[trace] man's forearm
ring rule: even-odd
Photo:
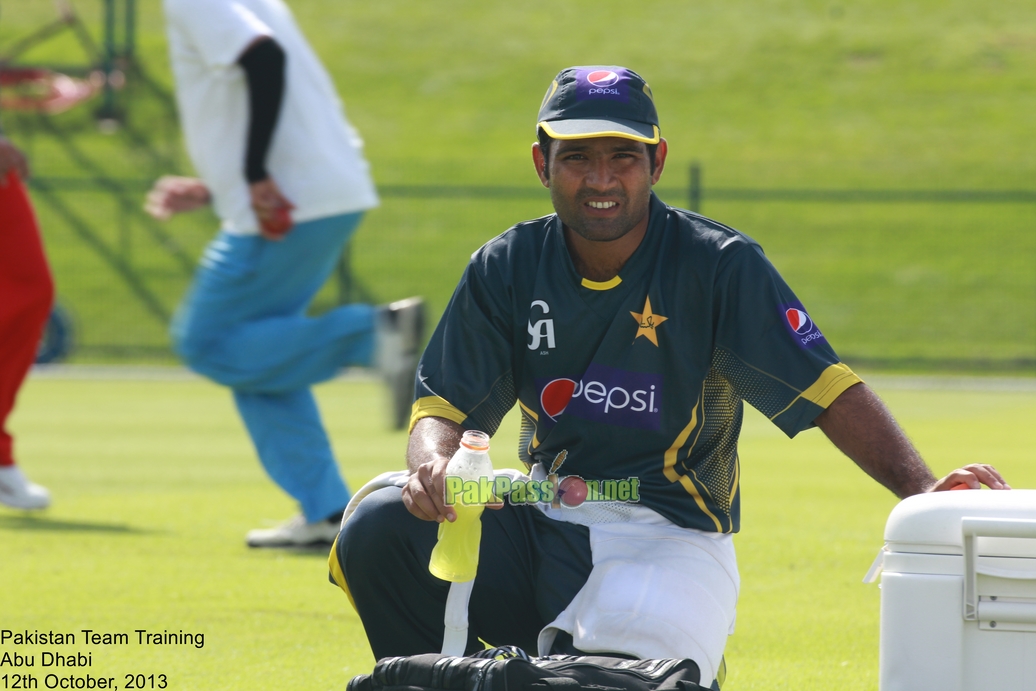
[[[451,458],[458,448],[464,431],[462,426],[450,420],[437,417],[426,417],[418,420],[411,433],[407,450],[407,465],[410,472],[414,473],[421,464],[441,458]]]
[[[453,521],[457,518],[454,508],[445,504],[444,477],[449,460],[457,449],[464,431],[460,425],[447,419],[435,417],[426,417],[419,420],[412,429],[407,451],[407,464],[411,475],[401,493],[404,504],[412,514],[424,520],[441,522],[445,520]]]
[[[245,167],[246,179],[250,184],[267,178],[266,157],[279,116],[285,85],[285,72],[286,56],[281,47],[271,38],[265,38],[256,42],[243,53],[238,62],[244,70],[249,91],[249,106],[250,112]]]
[[[901,498],[928,491],[936,484],[935,477],[882,401],[866,384],[857,384],[844,391],[815,421],[833,443],[869,475]]]

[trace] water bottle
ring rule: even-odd
[[[456,513],[455,522],[443,521],[438,528],[438,541],[433,550],[428,569],[434,576],[447,581],[459,583],[473,580],[476,575],[482,528],[480,519],[485,504],[494,500],[491,494],[494,478],[494,474],[489,455],[489,437],[485,432],[470,430],[464,432],[459,448],[446,467],[446,498]],[[487,486],[490,491],[487,497]]]

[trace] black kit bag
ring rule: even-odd
[[[698,684],[700,672],[696,663],[688,659],[632,660],[612,657],[555,655],[530,659],[521,649],[502,650],[498,649],[485,651],[474,657],[457,657],[438,654],[427,654],[405,657],[385,658],[378,662],[370,675],[360,675],[348,682],[348,691],[686,691],[704,691]]]

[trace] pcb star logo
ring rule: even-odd
[[[649,297],[646,295],[644,308],[642,313],[629,312],[638,323],[638,329],[634,341],[643,335],[657,347],[658,343],[656,328],[669,318],[667,317],[653,313]]]

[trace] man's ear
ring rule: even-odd
[[[535,142],[532,146],[532,154],[534,166],[543,186],[549,188],[550,186],[549,179],[549,175],[546,168],[547,163],[539,143]]]
[[[656,149],[654,162],[655,166],[653,175],[652,176],[652,185],[656,184],[659,180],[662,174],[667,156],[668,148],[667,142],[664,138],[660,138],[659,143]]]

